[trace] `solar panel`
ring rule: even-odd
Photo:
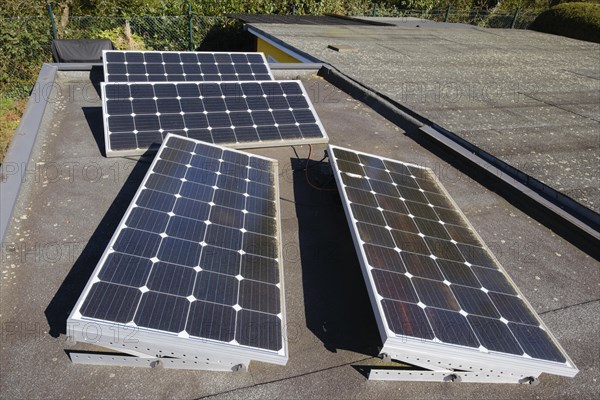
[[[197,358],[211,349],[243,358],[283,364],[287,361],[287,343],[285,337],[285,320],[277,188],[277,162],[273,160],[173,135],[168,135],[70,317],[69,323],[76,331],[76,337],[86,339],[85,323],[100,327],[120,326],[134,328],[138,345],[134,351],[155,354],[159,350],[182,360]],[[115,346],[108,337],[100,339],[100,344],[110,348]],[[121,351],[134,349],[124,343]]]
[[[195,139],[236,148],[262,147],[327,142],[327,136],[306,92],[300,81],[263,81],[259,82],[133,83],[102,83],[102,91],[106,155],[140,155],[150,150],[155,151],[168,132]]]
[[[204,81],[230,81],[273,80],[272,74],[263,53],[229,52],[186,52],[164,51],[129,51],[103,50],[104,82],[168,82],[191,81],[195,82]]]
[[[467,221],[429,169],[330,145],[329,154],[381,333],[385,352],[414,365],[430,364],[439,367],[466,370],[514,369],[516,364],[539,372],[548,372],[573,376],[577,369]]]

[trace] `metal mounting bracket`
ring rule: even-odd
[[[410,370],[404,369],[371,369],[369,376],[369,380],[382,381],[407,381],[430,382],[443,382],[456,383],[460,382],[483,383],[502,383],[525,384],[537,385],[539,381],[537,377],[530,377],[518,379],[513,376],[500,374],[483,374],[471,372],[448,371],[450,370],[440,371]]]
[[[124,354],[119,354],[83,352],[70,352],[69,357],[74,364],[81,364],[111,366],[131,366],[147,368],[187,369],[196,370],[243,372],[247,371],[247,364],[241,363],[237,364],[232,367],[226,363],[220,363],[212,361],[196,361],[184,360],[176,358],[160,357],[143,357]]]
[[[442,362],[434,363],[437,359],[430,357],[424,359],[405,352],[403,359],[400,361],[397,353],[388,352],[389,349],[381,349],[379,356],[383,362],[393,364],[390,366],[370,369],[368,380],[393,381],[447,382],[503,383],[524,384],[538,385],[539,381],[538,377],[541,373],[535,372],[530,374],[514,371],[491,369],[475,369],[463,370],[455,369]],[[421,369],[411,369],[406,367],[407,363]]]

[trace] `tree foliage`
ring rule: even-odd
[[[294,11],[298,14],[319,14],[334,13],[354,15],[367,13],[373,8],[373,3],[377,3],[380,10],[402,9],[427,10],[444,8],[449,4],[455,9],[486,8],[514,9],[518,7],[525,8],[547,8],[550,1],[563,2],[568,0],[213,0],[54,0],[50,2],[56,15],[63,15],[65,8],[70,15],[109,16],[129,17],[147,15],[181,15],[187,13],[188,3],[192,5],[193,12],[199,15],[218,16],[235,13],[289,14]],[[46,15],[46,0],[4,0],[0,6],[0,15],[17,16]]]
[[[600,43],[600,3],[567,2],[553,7],[539,15],[533,23],[531,29],[543,32],[555,34],[582,40],[590,41]]]
[[[32,77],[36,76],[42,63],[50,60],[50,29],[47,18],[41,17],[20,17],[16,18],[0,18],[0,40],[2,47],[0,54],[0,96],[19,97],[27,93],[32,84]]]

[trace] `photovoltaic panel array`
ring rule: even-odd
[[[71,316],[72,321],[91,321],[132,326],[143,332],[155,332],[169,340],[184,340],[190,350],[207,342],[223,344],[238,349],[255,349],[287,358],[287,349],[284,332],[284,302],[280,247],[280,234],[277,195],[277,161],[169,134],[157,155]]]
[[[106,155],[138,155],[157,148],[167,134],[171,133],[207,142],[238,148],[244,148],[327,142],[327,135],[300,81],[262,81],[257,82],[137,83],[102,83],[102,90]]]
[[[272,74],[263,53],[225,52],[184,52],[162,51],[122,51],[104,50],[103,54],[104,74],[104,82],[168,82],[191,81],[195,82],[204,81],[230,81],[273,80]]]
[[[556,342],[492,255],[442,188],[431,170],[372,155],[330,145],[329,155],[370,292],[375,312],[385,328],[384,336],[388,338],[417,339],[419,343],[436,343],[442,347],[457,347],[488,354],[495,353],[532,361],[550,362],[570,365],[566,354]]]

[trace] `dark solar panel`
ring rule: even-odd
[[[276,188],[277,166],[275,161],[186,138],[170,135],[166,139],[128,210],[80,301],[78,310],[81,319],[123,324],[191,339],[209,339],[234,345],[258,348],[280,353],[283,349],[283,301]]]
[[[380,314],[391,336],[411,337],[470,348],[485,352],[490,351],[561,363],[567,362],[564,353],[528,304],[523,299],[490,252],[483,244],[459,211],[449,199],[431,171],[419,167],[330,145],[329,156],[336,172],[336,177],[362,262],[374,293],[375,311]]]
[[[163,51],[131,51],[103,50],[104,82],[173,82],[188,81],[192,82],[209,81],[260,81],[273,79],[270,69],[263,53],[225,52],[185,52]]]
[[[241,148],[276,146],[298,143],[327,142],[327,136],[300,81],[263,81],[255,82],[137,83],[112,83],[102,84],[106,155],[138,155],[157,148],[167,134],[171,133],[207,142]]]

